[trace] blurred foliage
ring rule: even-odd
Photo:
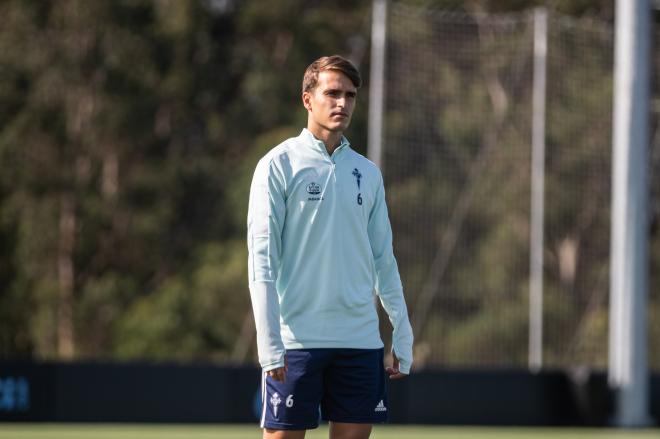
[[[367,56],[371,3],[283,1],[276,7],[265,1],[130,0],[89,2],[78,0],[51,2],[13,0],[0,3],[5,23],[0,31],[0,168],[0,356],[9,357],[58,358],[206,359],[223,360],[251,361],[254,354],[246,276],[245,218],[249,184],[256,161],[272,146],[301,129],[307,117],[298,99],[303,70],[311,61],[324,54],[342,53],[362,65]],[[356,117],[354,143],[364,151],[366,112]],[[239,343],[251,345],[241,351]]]

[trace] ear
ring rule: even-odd
[[[312,111],[311,100],[311,93],[309,92],[303,92],[302,97],[303,106],[309,111]]]

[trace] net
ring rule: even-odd
[[[530,210],[534,15],[529,13],[484,16],[443,12],[393,3],[388,16],[387,76],[384,169],[396,251],[416,337],[416,362],[418,366],[494,367],[526,367],[528,362]],[[607,365],[612,131],[613,30],[611,24],[550,14],[548,22],[545,177],[543,354],[545,367],[567,367],[579,365],[602,368]],[[652,368],[659,368],[660,329],[653,318],[660,310],[655,289],[659,256],[656,234],[652,236],[652,268],[650,312]],[[658,191],[654,191],[652,206],[658,206]],[[650,175],[658,187],[657,172]]]

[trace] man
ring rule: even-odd
[[[331,439],[367,439],[373,425],[387,420],[387,400],[385,390],[385,372],[394,380],[408,375],[412,362],[412,335],[396,261],[393,255],[391,229],[388,217],[381,173],[373,163],[351,149],[343,133],[349,126],[361,80],[358,70],[347,60],[339,56],[319,58],[307,68],[303,78],[302,101],[308,113],[307,128],[297,137],[288,139],[270,151],[257,165],[251,185],[248,220],[249,275],[251,297],[256,325],[259,360],[263,370],[262,393],[263,411],[261,421],[265,439],[303,439],[306,430],[318,427],[320,405],[322,418],[329,421]],[[380,338],[377,311],[372,298],[375,289],[393,325],[393,365],[383,370],[383,344]]]

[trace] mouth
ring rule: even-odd
[[[346,118],[349,116],[345,113],[341,112],[331,113],[331,117],[341,117]]]

